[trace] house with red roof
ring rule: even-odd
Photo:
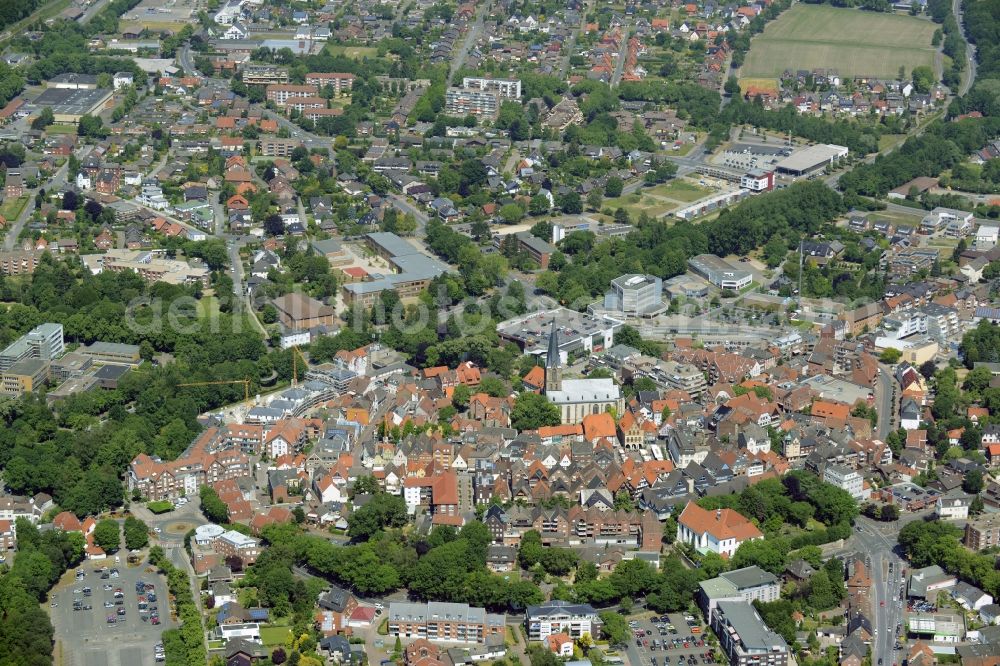
[[[727,558],[732,556],[742,543],[763,538],[764,534],[750,520],[732,509],[719,509],[711,511],[702,508],[690,500],[678,518],[677,540],[691,544],[701,553],[713,552]]]

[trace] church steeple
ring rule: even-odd
[[[545,392],[561,390],[561,359],[559,349],[558,336],[555,319],[553,318],[548,342],[548,346],[545,369]]]

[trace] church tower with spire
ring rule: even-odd
[[[553,318],[549,337],[545,368],[545,392],[556,391],[562,390],[561,361],[555,318]]]

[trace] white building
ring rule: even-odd
[[[969,515],[969,508],[971,504],[972,498],[968,496],[954,496],[952,497],[939,497],[936,502],[935,511],[935,515],[938,519],[945,520],[967,520]]]
[[[823,480],[847,492],[855,499],[862,499],[866,498],[868,494],[864,489],[862,476],[856,471],[840,465],[829,465],[824,469],[823,476]]]
[[[765,538],[760,530],[744,516],[731,509],[720,509],[713,512],[703,509],[690,500],[678,519],[677,540],[692,545],[701,553],[712,552],[727,557],[732,557],[743,542]]]
[[[521,81],[518,79],[499,79],[468,77],[464,77],[462,87],[471,90],[471,89],[496,92],[502,98],[506,99],[519,100],[521,96]]]
[[[116,72],[113,77],[113,86],[116,91],[123,87],[133,85],[134,79],[132,72]]]
[[[554,600],[538,606],[528,606],[525,614],[529,641],[545,641],[551,634],[565,633],[575,640],[587,634],[596,639],[600,634],[601,621],[596,610],[589,604],[575,604],[561,600]]]
[[[240,17],[242,9],[243,0],[229,0],[217,11],[214,17],[214,21],[221,25],[230,25]]]
[[[975,249],[979,251],[988,251],[997,245],[1000,237],[1000,226],[988,225],[979,225],[979,227],[976,232]]]
[[[202,546],[210,546],[214,540],[225,533],[227,529],[215,524],[201,525],[195,529],[194,539],[196,544]]]
[[[927,334],[927,317],[923,312],[917,311],[901,311],[890,317],[883,319],[881,326],[883,333],[882,337],[892,340],[900,340],[916,334]]]

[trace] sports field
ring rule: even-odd
[[[935,49],[930,45],[935,26],[932,22],[906,16],[819,5],[797,4],[768,25],[762,34],[753,39],[750,51],[740,73],[743,78],[777,78],[786,70],[809,70],[827,68],[835,71],[842,77],[862,75],[880,78],[895,78],[901,66],[909,73],[914,67],[922,65],[934,66]]]

